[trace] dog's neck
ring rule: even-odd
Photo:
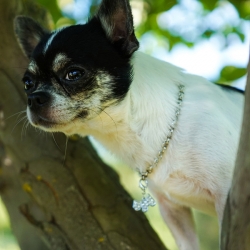
[[[93,136],[111,151],[134,168],[143,171],[153,160],[160,148],[163,141],[166,137],[169,127],[173,118],[177,102],[178,86],[182,81],[182,73],[180,69],[174,66],[146,55],[138,52],[132,60],[134,71],[134,79],[126,96],[118,105],[112,105],[94,119],[88,121],[81,127],[79,127],[77,132],[81,135],[89,134]]]

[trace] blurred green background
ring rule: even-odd
[[[10,224],[9,223],[9,219],[7,213],[0,197],[0,250],[19,250],[19,248],[14,237],[11,232]]]
[[[240,88],[244,89],[246,76],[246,66],[248,61],[249,43],[249,33],[250,1],[232,0],[228,1],[214,0],[131,0],[137,37],[139,38],[141,46],[141,51],[152,55],[184,68],[189,72],[204,76],[212,81],[238,86]],[[100,2],[99,0],[37,0],[37,2],[49,10],[53,19],[55,28],[76,23],[85,23],[90,15],[94,13]],[[199,235],[202,250],[218,249],[218,227],[216,219],[199,213],[195,211],[195,216],[197,231]],[[135,198],[139,196],[138,181],[138,177],[129,167],[124,166],[105,151],[101,146],[94,142],[94,144],[102,157],[117,170],[121,177],[121,181],[125,187]],[[0,199],[0,250],[17,250],[19,249],[14,238],[11,233],[10,225],[6,211]],[[173,239],[169,231],[159,215],[158,208],[156,207],[151,209],[147,214],[150,222],[169,249],[173,250],[177,249]]]

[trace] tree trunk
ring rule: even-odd
[[[30,0],[1,0],[0,9],[0,154],[0,193],[9,213],[12,227],[21,248],[25,250],[49,249],[62,250],[70,249],[74,250],[91,249],[166,249],[149,225],[147,220],[142,213],[133,211],[131,207],[132,200],[120,185],[117,174],[101,161],[87,139],[73,138],[69,140],[67,151],[67,157],[64,164],[64,153],[56,145],[50,134],[43,133],[30,127],[26,132],[25,113],[12,115],[26,109],[26,100],[22,84],[20,80],[24,72],[28,62],[22,53],[16,41],[13,30],[13,20],[16,15],[22,14],[31,16],[48,27],[50,20],[47,13]],[[55,136],[59,145],[65,145],[65,137],[59,134]]]
[[[250,63],[248,66],[248,73],[246,90],[245,95],[245,102],[244,115],[241,135],[237,158],[236,163],[232,185],[230,192],[228,196],[226,207],[224,212],[224,216],[222,229],[221,242],[221,250],[250,250]]]

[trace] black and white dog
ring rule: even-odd
[[[29,59],[30,63],[23,79],[25,89],[28,99],[27,116],[32,125],[49,132],[60,131],[67,135],[78,134],[82,136],[92,135],[110,150],[135,169],[145,172],[153,161],[167,136],[178,105],[179,85],[185,86],[181,110],[175,130],[167,148],[160,162],[147,177],[149,188],[157,200],[163,217],[172,232],[179,248],[185,250],[195,250],[199,248],[190,206],[209,214],[217,214],[220,226],[222,221],[224,205],[231,182],[239,138],[242,117],[243,95],[237,92],[219,87],[198,76],[187,74],[177,67],[144,54],[137,52],[139,45],[134,33],[132,14],[128,0],[103,0],[98,12],[87,24],[71,26],[49,33],[28,17],[18,16],[15,21],[15,31],[22,49]]]

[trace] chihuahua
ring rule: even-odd
[[[209,214],[217,214],[220,227],[223,219],[223,212],[228,192],[230,188],[239,140],[243,109],[244,94],[216,85],[198,76],[189,74],[177,67],[137,51],[140,46],[134,32],[131,8],[128,0],[103,0],[96,14],[86,24],[67,27],[49,33],[29,17],[20,16],[15,19],[14,28],[21,48],[30,61],[23,78],[24,88],[27,95],[27,116],[32,125],[48,132],[62,132],[68,135],[78,134],[82,136],[91,135],[135,170],[148,173],[147,178],[148,187],[156,199],[163,218],[173,234],[179,249],[186,250],[198,250],[199,245],[195,230],[191,207]],[[180,113],[174,131],[166,151],[161,154],[161,160],[156,167],[147,172],[148,166],[153,162],[169,132],[169,128],[176,115],[176,108]],[[178,97],[180,86],[184,86],[181,109],[178,110]]]

